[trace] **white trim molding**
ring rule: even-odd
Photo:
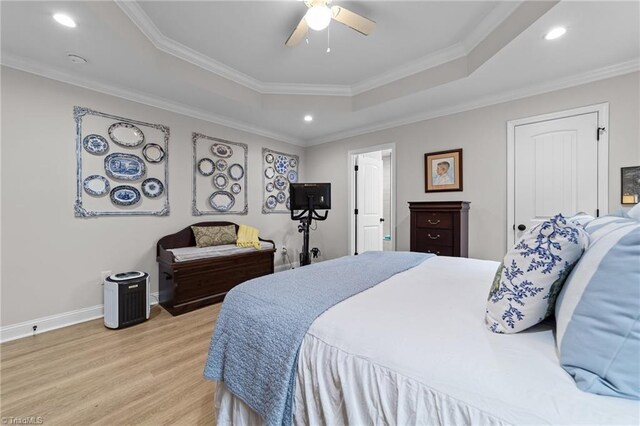
[[[530,86],[515,90],[478,98],[472,101],[460,103],[455,105],[420,113],[400,119],[377,123],[373,125],[360,127],[341,132],[334,133],[306,141],[305,146],[319,145],[375,132],[394,128],[419,122],[503,103],[560,90],[640,71],[640,58],[639,58],[571,76]]]
[[[11,325],[0,327],[0,343],[6,342],[22,338],[89,321],[104,317],[104,304],[89,307],[35,319]],[[152,306],[158,304],[159,293],[155,292],[150,294],[151,302]],[[33,327],[37,325],[37,329],[34,333]]]
[[[513,245],[516,233],[514,228],[515,224],[515,129],[519,126],[591,113],[596,113],[598,118],[598,127],[606,129],[601,133],[598,145],[598,162],[597,207],[601,216],[609,213],[609,163],[608,159],[609,145],[609,102],[603,103],[535,116],[507,121],[507,197],[506,250]]]
[[[354,229],[355,231],[354,198],[355,190],[354,169],[356,157],[362,154],[386,150],[391,150],[390,174],[391,184],[390,182],[391,194],[391,220],[390,229],[392,248],[393,251],[397,250],[397,234],[396,211],[397,181],[396,177],[397,171],[397,165],[396,161],[397,153],[395,141],[390,143],[365,147],[358,149],[348,151],[347,156],[348,184],[348,208],[347,212],[348,216],[348,227],[347,252],[350,256],[355,250]]]

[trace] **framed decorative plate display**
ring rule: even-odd
[[[83,183],[83,187],[86,193],[93,196],[102,196],[106,194],[110,191],[110,184],[108,180],[104,177],[100,175],[91,175],[84,179]]]
[[[229,179],[226,175],[226,174],[221,173],[216,175],[215,175],[213,179],[214,186],[219,189],[224,189],[228,186]]]
[[[136,181],[142,179],[146,173],[146,167],[144,161],[139,157],[133,154],[119,153],[114,153],[107,156],[104,161],[104,166],[107,176],[113,179],[119,180]]]
[[[128,122],[119,122],[111,125],[108,129],[108,134],[111,140],[120,146],[129,148],[132,147],[136,147],[144,143],[145,137],[143,132],[136,126]]]
[[[212,176],[216,169],[214,162],[209,158],[203,158],[199,160],[197,164],[197,168],[199,172],[202,176]]]
[[[143,181],[141,185],[142,193],[147,197],[152,198],[156,198],[163,194],[164,186],[161,181],[155,178],[148,178]]]
[[[193,158],[194,169],[192,187],[192,212],[193,216],[230,214],[243,215],[248,214],[247,173],[248,145],[241,143],[229,141],[194,132],[192,136]],[[206,171],[212,178],[202,173],[201,165],[206,164]],[[208,158],[213,154],[213,159]]]
[[[110,194],[110,198],[113,204],[120,206],[131,206],[136,204],[140,202],[141,198],[140,192],[136,188],[132,186],[126,185],[122,185],[116,187],[111,190]]]
[[[104,155],[109,149],[109,145],[106,139],[99,135],[95,134],[91,134],[83,138],[83,146],[86,151],[91,154],[98,155]]]
[[[76,179],[77,185],[74,209],[76,217],[85,218],[108,216],[134,216],[141,215],[164,216],[169,215],[168,178],[168,146],[170,134],[169,127],[159,124],[148,123],[97,111],[85,107],[74,106],[74,118],[76,129]]]
[[[298,171],[299,159],[297,155],[274,151],[263,147],[262,152],[263,167],[262,171],[263,185],[263,200],[262,211],[264,214],[275,213],[289,213],[288,193],[289,183],[293,183],[298,182],[299,170]]]
[[[142,153],[144,157],[148,162],[153,163],[159,163],[165,158],[165,153],[161,146],[157,144],[153,143],[149,143],[144,146]]]

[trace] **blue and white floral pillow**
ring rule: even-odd
[[[527,329],[543,320],[554,312],[555,301],[567,277],[589,244],[589,237],[582,226],[566,219],[560,214],[535,227],[525,234],[519,242],[507,253],[496,274],[488,298],[485,322],[490,331],[497,333],[514,333]]]

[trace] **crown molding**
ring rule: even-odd
[[[132,0],[114,0],[117,5],[157,49],[262,94],[345,96],[354,96],[454,60],[466,55],[516,10],[524,2],[521,0],[502,2],[483,18],[465,39],[453,45],[406,64],[400,66],[352,85],[296,84],[267,82],[263,82],[180,43],[164,35],[137,2]]]
[[[198,119],[234,129],[299,146],[305,146],[304,141],[248,123],[215,114],[180,103],[132,89],[103,83],[93,79],[83,78],[67,72],[54,69],[50,66],[3,52],[0,63],[5,66],[65,83],[128,100]]]
[[[420,113],[415,115],[370,126],[366,126],[341,132],[337,132],[323,137],[307,140],[305,146],[309,147],[326,143],[334,142],[353,137],[398,127],[432,119],[511,101],[551,92],[619,76],[630,73],[640,71],[640,58],[632,60],[563,78],[519,89],[485,97],[432,111]]]

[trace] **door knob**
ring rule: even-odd
[[[523,224],[519,224],[517,228],[518,228],[519,231],[523,231],[526,230],[526,226]]]
[[[384,218],[380,218],[379,220],[381,223],[385,221],[385,219]]]

